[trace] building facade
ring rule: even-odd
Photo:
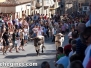
[[[16,18],[16,17],[21,18],[25,15],[25,16],[38,13],[41,14],[47,15],[45,14],[47,14],[50,18],[52,13],[53,14],[57,11],[56,8],[58,8],[58,1],[56,0],[5,0],[5,2],[0,2],[0,13],[8,14],[6,13],[11,14],[12,12],[13,17]]]

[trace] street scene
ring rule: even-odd
[[[51,68],[55,68],[55,67],[54,63],[55,64],[54,60],[55,62],[55,58],[56,54],[55,56],[56,52],[56,48],[55,44],[51,42],[51,39],[47,39],[45,43],[46,49],[45,48],[43,55],[42,53],[38,56],[37,56],[32,42],[29,42],[27,46],[25,46],[25,50],[27,51],[22,52],[21,50],[20,53],[15,53],[14,51],[16,50],[12,51],[14,52],[12,53],[7,52],[7,53],[4,57],[1,52],[0,54],[1,56],[0,57],[0,62],[6,62],[11,63],[9,62],[14,63],[12,62],[20,63],[24,63],[22,62],[27,63],[37,63],[38,66],[34,66],[22,67],[23,68],[31,68],[29,67],[34,68],[41,68],[41,63],[44,61],[48,61],[50,63],[51,67]],[[66,40],[63,44],[64,44],[64,45],[68,43]],[[4,68],[11,68],[9,67],[1,67]],[[12,67],[15,68],[21,68],[19,67]],[[68,36],[64,37],[67,38],[67,37]]]
[[[0,68],[91,68],[91,1],[89,0],[0,0]]]

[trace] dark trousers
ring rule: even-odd
[[[46,32],[48,39],[49,37],[49,32],[48,31]]]

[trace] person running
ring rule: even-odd
[[[59,47],[56,55],[56,61],[58,61],[61,57],[65,56],[63,53],[63,48],[61,47]]]
[[[32,28],[33,33],[31,37],[33,38],[37,36],[37,33],[38,29],[36,25],[35,25],[33,29]]]
[[[7,52],[9,43],[9,39],[8,41],[9,37],[8,29],[7,28],[2,37],[3,39],[3,55]]]
[[[16,52],[17,53],[18,53],[17,46],[15,42],[16,40],[16,33],[15,35],[16,31],[17,30],[15,30],[12,35],[12,41],[13,45],[10,49],[9,52],[12,53],[12,50],[15,46]]]

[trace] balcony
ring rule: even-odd
[[[35,10],[37,8],[35,6],[31,6],[31,10]]]
[[[36,8],[38,8],[42,7],[42,3],[37,2],[36,4]]]
[[[54,4],[54,0],[44,0],[44,7],[47,7],[55,5]]]
[[[55,6],[54,5],[50,7],[50,10],[55,10]]]

